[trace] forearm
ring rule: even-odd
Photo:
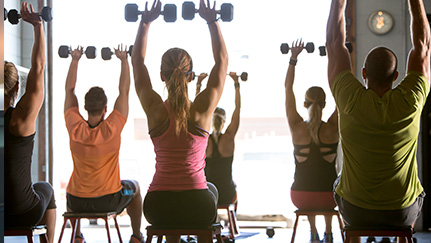
[[[208,25],[210,32],[212,43],[212,47],[214,59],[216,63],[220,63],[223,65],[227,66],[228,59],[228,55],[225,43],[219,26],[218,22],[212,22],[214,23],[209,23]]]
[[[197,83],[196,86],[196,92],[195,96],[196,96],[200,93],[201,87],[202,86],[201,83]]]
[[[70,65],[66,80],[65,87],[66,92],[74,92],[77,80],[78,62],[80,61],[76,60],[72,60]]]
[[[239,118],[239,113],[241,106],[241,99],[240,90],[240,86],[238,82],[236,82],[235,85],[235,111],[238,111],[238,116]]]
[[[134,45],[132,53],[132,64],[134,67],[138,65],[142,65],[144,62],[146,54],[147,45],[148,33],[150,25],[150,23],[145,23],[141,21],[139,25],[138,33],[137,34]]]
[[[327,25],[327,34],[326,39],[327,45],[329,44],[333,44],[335,43],[344,45],[345,35],[345,25],[344,12],[346,3],[345,0],[333,0],[331,6],[330,12]]]
[[[413,48],[418,51],[429,48],[430,41],[430,29],[425,12],[424,6],[422,0],[409,0],[410,11],[410,15],[412,16],[411,22],[412,40]],[[428,48],[423,48],[427,46]]]
[[[38,73],[43,73],[45,65],[45,39],[44,32],[42,24],[38,24],[34,26],[34,41],[32,50],[31,63],[31,68],[37,72]]]
[[[120,95],[127,95],[129,94],[130,86],[130,71],[129,64],[127,59],[121,61],[121,69],[119,85],[119,89]]]
[[[295,65],[291,64],[289,64],[288,70],[286,75],[285,84],[285,88],[287,93],[287,90],[291,90],[293,89],[293,85],[295,76]]]

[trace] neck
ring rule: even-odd
[[[87,123],[92,127],[95,127],[102,121],[104,117],[104,113],[100,114],[102,115],[94,116],[90,115],[89,114],[88,119]]]
[[[383,97],[386,92],[392,89],[392,88],[393,87],[389,86],[384,87],[375,85],[371,83],[368,84],[368,89],[372,90],[381,98]]]

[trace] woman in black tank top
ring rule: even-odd
[[[234,81],[235,93],[235,109],[232,115],[231,122],[223,135],[222,132],[226,118],[226,113],[224,109],[217,107],[213,115],[212,123],[213,131],[210,137],[206,151],[206,160],[205,174],[208,181],[213,183],[217,188],[219,193],[218,206],[227,206],[230,204],[237,204],[237,198],[236,185],[233,180],[232,175],[232,167],[235,145],[235,137],[239,127],[240,117],[240,110],[241,106],[240,101],[240,87],[237,74],[233,72],[229,73],[229,75]],[[203,73],[198,76],[196,95],[198,95],[200,91],[201,83],[207,74]]]
[[[27,77],[25,92],[17,102],[18,97],[19,81],[18,71],[13,63],[5,61],[4,66],[5,91],[4,95],[5,105],[5,163],[4,167],[5,211],[5,228],[24,226],[31,226],[39,224],[46,224],[48,229],[47,234],[49,243],[53,242],[56,217],[56,208],[53,190],[50,184],[46,182],[38,182],[33,184],[31,178],[31,160],[35,135],[36,119],[44,99],[44,77],[45,55],[45,45],[44,32],[42,22],[38,14],[33,11],[33,6],[26,3],[22,3],[21,10],[21,16],[24,21],[32,25],[34,30],[34,40],[31,59],[31,67]]]
[[[304,107],[309,111],[309,120],[305,121],[298,113],[296,109],[296,102],[293,90],[293,85],[295,73],[295,67],[298,56],[304,48],[304,43],[300,40],[292,44],[291,51],[292,55],[290,60],[285,82],[286,94],[286,113],[294,147],[294,159],[296,167],[294,178],[294,182],[291,188],[291,198],[294,205],[300,209],[313,210],[332,210],[336,205],[333,196],[332,186],[337,176],[335,166],[339,136],[338,133],[338,116],[336,109],[327,122],[322,121],[322,111],[325,106],[326,95],[322,88],[314,86],[308,89],[305,96]],[[308,216],[311,234],[310,239],[310,243],[319,243],[320,239],[316,228],[314,216]],[[322,242],[333,242],[332,231],[331,226],[332,216],[325,216],[326,228]]]

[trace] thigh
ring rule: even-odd
[[[424,191],[415,201],[413,204],[406,208],[397,210],[373,210],[362,208],[352,204],[338,195],[339,194],[335,194],[335,198],[340,211],[346,224],[356,226],[388,226],[405,227],[413,225],[418,217],[419,217],[425,194]]]
[[[291,198],[292,202],[298,209],[311,210],[324,210],[333,209],[337,206],[334,200],[334,192],[317,192],[299,191],[291,190]]]
[[[180,224],[198,225],[202,224],[206,225],[215,222],[217,214],[217,205],[213,193],[208,190],[188,190],[186,191],[155,191],[147,193],[147,194],[144,200],[144,214],[148,222],[152,224],[161,224],[165,225]]]

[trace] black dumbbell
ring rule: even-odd
[[[111,59],[113,54],[114,54],[109,47],[105,47],[101,49],[101,55],[103,60],[109,60]],[[127,52],[131,57],[133,49],[133,45],[131,45],[128,50]]]
[[[269,238],[271,238],[275,235],[275,231],[273,227],[267,227],[266,229],[266,233]]]
[[[48,22],[52,21],[53,17],[53,15],[51,7],[46,6],[42,9],[41,13],[38,13],[38,14],[44,21]],[[16,9],[12,9],[7,13],[7,17],[10,23],[15,25],[19,23],[19,18],[20,20],[21,16]],[[5,12],[6,14],[6,10],[5,8]]]
[[[96,47],[92,46],[88,46],[85,50],[85,54],[88,59],[95,59],[97,55],[96,51],[97,51]],[[69,46],[63,45],[59,47],[58,53],[61,58],[68,58],[68,57],[71,52]]]
[[[306,43],[306,44],[304,48],[309,53],[313,53],[315,49],[314,43],[310,42]],[[280,49],[282,53],[283,54],[287,54],[289,52],[290,48],[288,44],[286,43],[282,43],[280,47]]]
[[[139,11],[138,5],[136,4],[126,4],[125,9],[125,20],[128,22],[135,22],[138,20],[138,16],[144,11]],[[177,19],[177,8],[175,4],[165,4],[163,10],[161,14],[164,16],[164,20],[167,22],[175,22]]]
[[[327,55],[326,51],[326,47],[324,46],[319,46],[319,55],[321,56],[325,56]],[[350,54],[351,53],[353,52],[353,47],[351,43],[349,42],[345,42],[345,46],[346,46]]]
[[[242,72],[241,75],[237,75],[241,80],[245,82],[246,81],[248,80],[248,73],[246,72]],[[227,75],[229,75],[228,73]]]
[[[7,18],[8,10],[7,12],[6,8],[4,8],[4,22]]]
[[[195,15],[198,11],[199,10],[195,8],[195,6],[194,2],[187,1],[182,4],[182,16],[184,20],[193,20],[195,16]],[[233,5],[230,3],[223,3],[220,8],[220,10],[216,12],[221,15],[220,16],[220,17],[223,22],[231,22],[233,19]]]

